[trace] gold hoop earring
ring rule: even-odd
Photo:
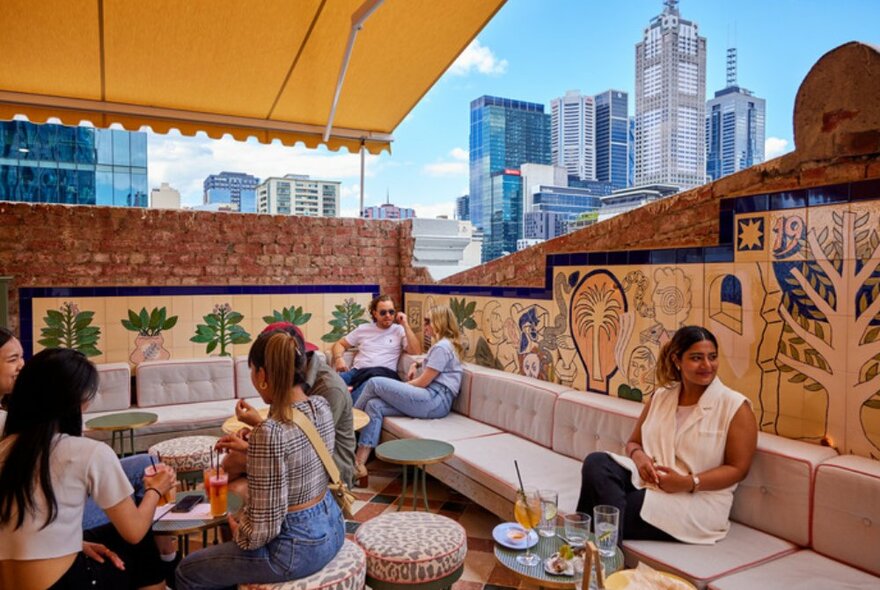
[[[262,382],[260,385],[260,389],[263,390],[264,390],[268,389],[268,385],[266,382]]]

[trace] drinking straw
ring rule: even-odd
[[[155,475],[156,471],[156,464],[154,459],[152,455],[148,455],[150,459],[152,467],[153,467],[153,472]]]
[[[520,492],[523,496],[525,495],[523,482],[522,480],[520,471],[518,465],[518,461],[514,460],[515,467],[520,487]]]

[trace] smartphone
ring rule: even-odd
[[[171,511],[177,513],[183,513],[191,511],[196,505],[204,501],[204,496],[200,494],[187,496],[183,498],[175,504]]]

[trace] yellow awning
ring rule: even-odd
[[[370,15],[355,40],[327,142],[323,141],[353,21],[364,0],[1,0],[0,15],[0,120],[22,115],[37,123],[55,117],[72,126],[86,120],[101,128],[117,122],[130,131],[147,126],[159,134],[175,128],[187,136],[202,131],[217,139],[227,132],[240,141],[252,135],[265,144],[277,138],[289,146],[301,141],[310,148],[325,143],[332,151],[344,146],[354,153],[363,144],[374,155],[389,147],[391,133],[503,4],[505,0],[386,0]]]

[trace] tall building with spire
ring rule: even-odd
[[[705,102],[706,76],[706,38],[699,35],[698,24],[681,18],[678,7],[678,0],[665,0],[662,13],[652,19],[644,31],[643,40],[636,44],[635,165],[634,181],[636,185],[669,184],[685,189],[703,184],[706,180]]]
[[[714,98],[708,101],[706,105],[707,175],[710,180],[715,180],[764,161],[765,121],[765,100],[754,96],[752,92],[739,86],[737,82],[737,57],[735,48],[729,48],[727,52],[727,67],[726,88],[716,92]]]
[[[551,156],[553,165],[566,168],[568,175],[577,177],[582,180],[596,180],[596,146],[595,133],[596,111],[594,97],[582,95],[576,90],[569,90],[564,96],[551,100]]]

